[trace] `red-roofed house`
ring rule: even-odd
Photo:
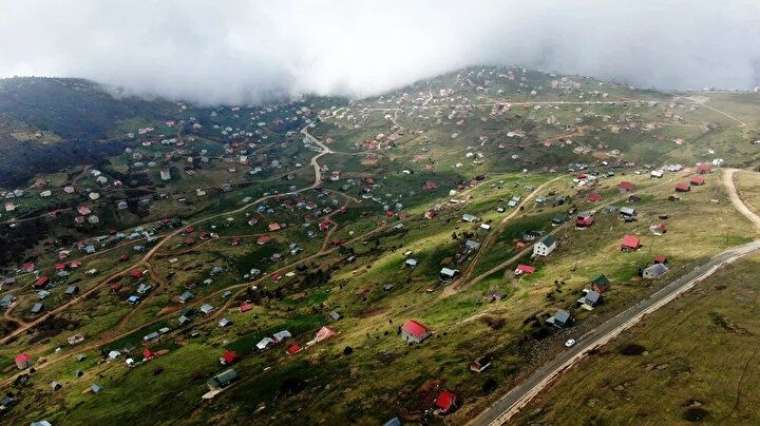
[[[442,413],[447,413],[451,411],[456,405],[456,395],[452,392],[448,390],[443,390],[439,392],[439,393],[435,401],[435,405],[438,410]]]
[[[90,215],[92,211],[91,210],[88,206],[82,205],[80,205],[77,210],[79,214],[79,215],[84,216]]]
[[[318,343],[322,341],[326,340],[336,335],[337,334],[335,331],[330,328],[323,326],[317,332],[312,342],[314,343]]]
[[[143,351],[143,360],[146,361],[151,360],[155,357],[155,353],[152,352],[149,348],[145,347]]]
[[[82,262],[77,260],[73,261],[72,260],[69,264],[69,268],[74,269],[76,269],[82,266]]]
[[[654,263],[665,264],[669,261],[668,260],[666,256],[662,255],[655,256]]]
[[[62,271],[66,269],[66,264],[62,263],[59,263],[55,264],[55,270],[58,271]]]
[[[129,273],[129,274],[132,278],[139,279],[143,277],[143,271],[142,271],[138,269],[132,269]]]
[[[252,310],[253,306],[251,303],[247,302],[243,302],[240,306],[240,312],[243,313]]]
[[[407,320],[401,328],[401,335],[402,339],[408,343],[420,343],[430,336],[430,330],[424,325],[414,320]]]
[[[286,352],[289,355],[294,355],[302,351],[302,347],[297,343],[293,343],[287,347]]]
[[[622,251],[633,251],[639,249],[641,246],[639,238],[633,235],[626,235],[623,237],[623,241],[620,247]]]
[[[708,163],[701,163],[697,165],[697,173],[702,174],[708,174],[712,172],[712,166]]]
[[[535,267],[529,265],[523,264],[518,264],[514,272],[515,275],[530,274],[534,273],[536,269]]]
[[[262,235],[257,238],[257,244],[261,246],[265,245],[266,244],[273,239],[268,235]]]
[[[587,200],[590,202],[598,202],[602,200],[602,196],[599,193],[593,192],[587,196]]]
[[[705,179],[704,177],[700,175],[695,175],[697,176],[693,176],[690,180],[690,184],[692,185],[699,186],[704,185],[705,181]]]
[[[628,181],[622,181],[617,185],[618,189],[621,193],[625,193],[634,191],[635,190],[635,186],[632,182]]]
[[[31,262],[27,262],[27,263],[22,264],[20,268],[23,272],[25,272],[29,273],[34,271],[35,269],[35,264]]]
[[[34,288],[42,288],[46,286],[49,282],[49,278],[44,275],[37,278],[33,285]]]
[[[268,224],[268,229],[271,233],[272,232],[278,231],[282,229],[282,227],[279,223],[275,222]]]
[[[222,356],[219,360],[220,364],[225,365],[230,365],[234,363],[239,359],[239,355],[234,351],[229,350],[225,350],[225,351]]]
[[[576,228],[587,228],[593,225],[594,221],[594,219],[593,215],[588,214],[590,215],[579,215],[576,219]]]
[[[19,370],[23,370],[30,367],[32,362],[32,359],[30,355],[26,353],[21,353],[15,357],[15,361],[16,365]]]
[[[688,182],[679,182],[675,187],[675,191],[678,192],[689,192],[690,190],[690,186]]]

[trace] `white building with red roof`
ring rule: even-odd
[[[430,336],[431,334],[430,330],[424,325],[414,320],[407,320],[401,328],[401,333],[402,339],[408,343],[420,343]]]

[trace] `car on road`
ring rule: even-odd
[[[569,348],[574,346],[576,344],[576,340],[571,338],[572,339],[569,339],[564,343],[565,347]]]

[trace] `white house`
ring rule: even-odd
[[[462,220],[469,223],[471,223],[477,221],[478,218],[475,216],[471,214],[466,214],[468,213],[464,214],[463,213]]]
[[[454,278],[457,274],[460,271],[445,267],[441,269],[440,274],[441,279],[448,280]]]
[[[557,246],[557,241],[555,237],[551,235],[547,235],[538,242],[534,244],[533,251],[533,256],[547,256],[555,250]]]

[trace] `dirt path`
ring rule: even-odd
[[[744,128],[748,127],[746,123],[740,119],[728,113],[717,108],[711,106],[706,103],[709,102],[709,98],[705,97],[683,97],[683,98],[719,114],[739,123],[740,127]]]
[[[453,283],[445,288],[441,295],[447,297],[456,292],[470,277],[478,263],[482,255],[488,251],[495,241],[504,230],[509,221],[521,213],[521,209],[540,192],[553,183],[568,176],[562,175],[554,178],[540,185],[523,199],[513,210],[510,214],[501,219],[496,228],[489,233],[482,243],[480,248],[477,253],[458,279]]]
[[[722,177],[723,178],[723,182],[728,192],[730,200],[734,207],[754,225],[756,231],[760,232],[760,217],[749,208],[741,199],[735,186],[734,176],[738,169],[724,169]]]

